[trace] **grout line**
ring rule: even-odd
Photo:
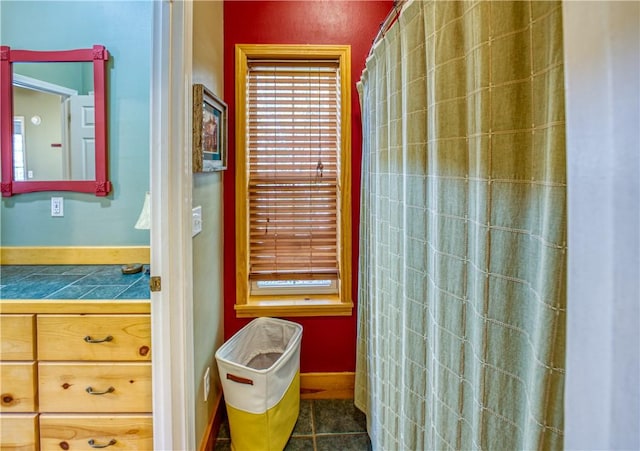
[[[314,436],[321,436],[319,437],[328,436],[333,436],[337,435],[344,436],[352,436],[365,435],[368,433],[365,431],[361,431],[357,432],[326,432],[318,433]]]
[[[310,400],[310,409],[311,425],[312,433],[313,449],[314,451],[318,451],[317,448],[316,438],[315,417],[314,412],[315,408],[315,404],[314,400]]]

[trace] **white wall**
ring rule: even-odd
[[[563,2],[566,85],[569,226],[567,370],[565,400],[565,448],[570,449],[640,449],[640,219],[640,138],[640,2]]]

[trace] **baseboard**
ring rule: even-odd
[[[202,451],[210,451],[214,450],[220,427],[224,417],[224,411],[225,407],[221,390],[220,389],[213,408],[213,412],[199,450]]]
[[[301,393],[301,399],[353,399],[354,395],[355,372],[340,372],[338,373],[301,373],[300,377]]]
[[[0,247],[0,265],[22,265],[93,264],[118,264],[135,263],[148,264],[150,260],[150,246],[123,246],[119,247],[101,246],[91,246],[85,247],[67,246],[38,247],[30,246]]]

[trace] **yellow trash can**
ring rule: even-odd
[[[244,327],[218,349],[215,355],[222,384],[228,417],[232,450],[237,451],[281,451],[288,441],[299,414],[300,394],[299,369],[302,326],[296,323],[274,318],[256,318]]]

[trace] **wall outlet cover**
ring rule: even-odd
[[[205,403],[208,399],[208,397],[210,390],[210,367],[207,367],[204,377],[204,385],[203,383],[204,389],[204,399]]]
[[[63,198],[61,197],[52,197],[51,200],[51,216],[54,217],[60,217],[64,216],[64,205]]]

